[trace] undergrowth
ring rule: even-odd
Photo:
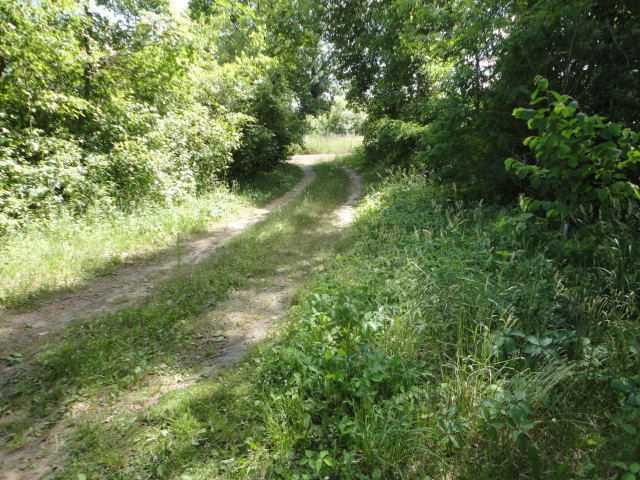
[[[256,351],[248,364],[222,377],[165,397],[159,404],[143,414],[144,424],[122,424],[108,434],[120,438],[119,428],[126,431],[129,439],[116,456],[142,478],[426,479],[617,478],[638,468],[638,385],[637,301],[632,287],[637,280],[632,272],[626,289],[616,289],[612,261],[633,262],[633,258],[602,259],[601,269],[563,265],[550,250],[523,251],[497,224],[504,210],[482,205],[462,205],[450,200],[445,191],[420,177],[395,176],[376,187],[360,209],[360,219],[330,271],[320,276],[292,314],[277,344]],[[89,455],[79,457],[74,473],[90,467],[113,478],[126,478],[91,461]],[[83,441],[98,443],[101,436],[87,428]]]
[[[299,270],[302,264],[312,264],[310,257],[326,255],[335,241],[335,232],[325,227],[326,215],[346,198],[348,177],[344,171],[335,166],[316,166],[317,178],[302,194],[263,221],[249,228],[216,250],[216,254],[195,265],[185,265],[173,278],[155,288],[150,298],[137,306],[82,323],[78,322],[44,347],[42,352],[0,392],[0,438],[5,445],[20,446],[28,436],[39,436],[58,420],[63,412],[75,404],[88,402],[107,403],[126,391],[134,389],[152,375],[168,375],[202,368],[203,359],[216,354],[216,347],[207,342],[207,333],[223,326],[211,324],[205,314],[215,308],[233,289],[242,287],[254,279],[262,279],[275,275],[280,269]]]
[[[258,175],[247,183],[230,188],[221,184],[215,191],[171,205],[152,204],[135,208],[129,211],[104,207],[96,209],[79,219],[61,212],[55,219],[45,224],[35,224],[22,231],[0,238],[0,305],[25,307],[45,293],[77,285],[93,275],[111,273],[116,265],[172,247],[177,248],[191,236],[212,227],[215,223],[247,211],[251,208],[265,203],[289,190],[302,176],[301,170],[292,164],[282,164],[276,170]]]
[[[624,225],[617,225],[587,263],[568,261],[556,242],[524,248],[497,224],[509,209],[454,201],[450,191],[420,176],[393,175],[374,186],[360,208],[360,217],[341,245],[340,254],[299,299],[276,342],[257,348],[245,363],[217,377],[164,396],[147,409],[83,424],[69,447],[72,457],[62,478],[85,478],[276,479],[583,479],[636,478],[639,468],[640,345],[638,341],[637,241]],[[145,324],[148,307],[131,317]]]

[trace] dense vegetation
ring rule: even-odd
[[[339,244],[338,256],[301,297],[276,341],[254,351],[246,363],[215,378],[169,393],[146,409],[103,413],[84,419],[70,445],[69,478],[84,474],[88,478],[186,478],[383,479],[477,478],[633,479],[638,467],[638,371],[640,346],[637,340],[637,270],[619,270],[638,261],[636,251],[602,247],[596,252],[599,268],[558,261],[558,243],[525,249],[499,221],[513,209],[452,199],[449,186],[438,185],[421,175],[396,174],[372,184],[356,225]],[[224,277],[205,266],[139,309],[104,319],[104,325],[72,332],[74,349],[52,346],[36,382],[21,385],[28,390],[41,388],[30,405],[36,411],[51,409],[69,387],[82,398],[100,386],[118,401],[117,388],[129,388],[143,381],[143,372],[175,375],[174,349],[194,340],[190,333],[200,320],[187,318],[231,279],[244,282],[246,270],[265,269],[255,258],[260,236],[249,232],[222,261]],[[102,354],[105,341],[143,366],[133,372],[111,355]],[[142,316],[149,322],[135,325],[138,335],[124,337],[116,325]],[[314,189],[310,201],[326,200],[329,177]],[[127,353],[126,345],[142,335],[151,343]],[[182,326],[173,335],[154,337],[173,321]],[[621,245],[631,240],[619,235],[608,240]],[[362,156],[349,160],[354,168],[363,163]],[[278,227],[281,217],[263,228]]]
[[[322,79],[322,56],[312,10],[292,7],[288,2],[272,2],[263,11],[238,2],[217,2],[215,7],[193,4],[190,20],[173,15],[164,1],[99,1],[95,4],[62,0],[27,2],[9,0],[0,5],[0,145],[2,173],[0,180],[0,232],[15,230],[39,219],[51,218],[63,210],[79,216],[93,206],[124,209],[144,201],[175,203],[215,188],[229,169],[237,176],[268,169],[287,158],[290,148],[301,141],[304,115],[320,113],[327,102]],[[300,23],[300,32],[279,30],[293,20]]]
[[[322,282],[298,321],[302,322],[298,358],[305,358],[288,375],[310,368],[323,372],[326,382],[298,381],[295,387],[319,437],[331,439],[321,446],[337,465],[350,458],[339,476],[360,478],[635,478],[640,470],[640,427],[639,270],[640,127],[640,37],[637,1],[467,1],[397,0],[382,2],[328,0],[326,4],[327,34],[333,43],[337,75],[349,85],[347,98],[368,112],[361,162],[365,171],[383,173],[389,169],[415,172],[408,176],[396,175],[379,186],[366,204],[359,228],[361,241],[334,274]]]
[[[527,153],[521,142],[528,134],[523,123],[515,121],[511,114],[514,108],[528,106],[534,78],[539,75],[548,79],[549,87],[578,101],[587,114],[604,116],[633,129],[640,125],[640,50],[637,1],[631,0],[610,1],[578,0],[559,2],[552,0],[524,1],[489,0],[480,2],[468,0],[445,2],[429,0],[395,0],[384,2],[327,0],[327,34],[333,44],[337,75],[349,85],[347,98],[367,111],[369,118],[365,142],[370,162],[385,161],[387,165],[410,165],[432,172],[473,197],[491,198],[498,194],[512,196],[524,187],[513,181],[503,168],[504,158]]]
[[[71,0],[31,1],[7,0],[0,5],[0,278],[0,304],[16,304],[44,292],[70,286],[127,258],[160,250],[264,198],[253,199],[229,187],[239,180],[244,185],[283,162],[301,144],[307,116],[320,115],[329,107],[330,95],[316,10],[278,0],[258,8],[249,3],[217,2],[215,8],[199,3],[179,17],[165,0],[76,2]],[[285,28],[291,21],[300,26],[297,32]],[[279,174],[292,175],[292,168],[280,168]]]
[[[370,184],[357,221],[337,246],[337,254],[307,286],[276,340],[253,351],[247,362],[224,374],[167,395],[141,411],[85,418],[69,445],[68,478],[487,479],[635,479],[640,475],[640,103],[640,9],[636,0],[457,0],[191,1],[188,19],[171,17],[163,4],[107,1],[102,10],[65,2],[12,2],[0,38],[0,89],[2,148],[2,228],[17,234],[38,219],[87,214],[92,205],[126,210],[140,202],[170,203],[211,193],[226,176],[248,179],[283,160],[304,134],[363,133],[364,148],[343,162],[360,171]],[[165,368],[172,374],[181,369],[176,351],[188,349],[196,314],[255,271],[277,270],[277,248],[297,243],[296,236],[338,204],[347,180],[339,170],[324,166],[306,198],[235,244],[196,273],[162,289],[149,302],[78,329],[41,357],[32,377],[21,381],[6,407],[38,416],[59,414],[69,389],[79,396],[108,391],[115,397]],[[28,420],[6,425],[16,443],[34,427]],[[330,101],[336,78],[346,90],[347,104]],[[133,358],[136,370],[117,364],[119,357]]]

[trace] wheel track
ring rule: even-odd
[[[301,167],[305,176],[295,187],[286,194],[246,217],[229,222],[220,230],[193,240],[187,244],[187,253],[181,257],[134,267],[125,267],[112,279],[99,278],[80,290],[56,297],[38,311],[15,315],[11,319],[13,323],[32,321],[31,339],[37,334],[41,343],[42,330],[52,334],[74,320],[87,319],[126,307],[148,296],[153,285],[166,278],[180,265],[198,263],[232,238],[271,213],[277,211],[296,197],[312,182],[315,175],[312,166],[316,162],[330,159],[334,155],[300,155],[290,160]],[[166,392],[194,385],[202,376],[211,376],[221,369],[235,365],[250,347],[265,338],[273,325],[284,316],[291,303],[297,281],[291,278],[275,277],[257,293],[254,286],[236,291],[215,311],[216,320],[226,327],[223,335],[214,334],[215,342],[220,341],[218,354],[203,363],[204,370],[194,377],[165,385],[136,408],[144,408],[154,403]],[[62,461],[61,449],[70,427],[66,419],[53,426],[46,436],[5,455],[0,466],[0,473],[5,480],[37,480],[47,478]],[[333,228],[340,229],[349,225],[354,218],[356,205],[362,194],[362,181],[359,175],[350,169],[343,167],[350,177],[348,197],[344,204],[331,214]],[[0,347],[2,344],[4,330],[0,329]],[[23,465],[30,465],[23,471]]]
[[[168,255],[154,261],[122,266],[114,276],[97,277],[89,280],[85,286],[70,292],[56,295],[46,300],[42,307],[34,311],[23,313],[0,311],[0,356],[8,355],[10,352],[33,353],[37,347],[53,335],[75,320],[86,320],[132,306],[149,296],[154,286],[172,275],[179,266],[198,263],[244,230],[262,220],[269,214],[280,209],[303,191],[313,180],[315,174],[312,167],[294,159],[292,163],[299,165],[304,174],[303,179],[287,193],[263,207],[255,209],[247,216],[224,223],[214,231],[198,236],[182,247],[183,253]],[[0,372],[0,384],[10,376],[19,366],[6,368]]]

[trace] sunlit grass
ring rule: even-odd
[[[304,137],[304,145],[298,153],[319,154],[344,153],[351,152],[362,145],[363,136],[351,134],[339,135],[326,135],[309,134]]]
[[[278,214],[240,235],[207,264],[189,269],[141,308],[122,312],[70,333],[64,342],[54,345],[38,380],[21,388],[18,395],[37,412],[61,401],[70,392],[82,396],[84,405],[101,402],[112,387],[133,390],[147,373],[171,374],[185,366],[177,356],[193,349],[193,326],[200,312],[219,301],[228,290],[269,275],[286,265],[292,270],[311,255],[325,254],[322,273],[314,278],[282,326],[279,337],[259,346],[244,363],[211,379],[162,395],[154,404],[135,409],[120,405],[78,418],[76,435],[66,443],[70,457],[62,478],[155,479],[327,478],[345,480],[452,478],[496,479],[573,478],[580,480],[622,478],[620,465],[631,465],[637,456],[637,403],[638,366],[635,292],[616,285],[615,267],[592,269],[558,263],[548,246],[524,251],[497,222],[511,210],[502,206],[456,202],[450,189],[418,175],[392,175],[374,185],[359,209],[359,218],[334,249],[335,237],[325,234],[302,235],[343,198],[347,180],[331,167],[322,167],[310,191]],[[634,249],[608,262],[635,265]],[[630,285],[637,285],[636,268],[625,275]],[[340,160],[357,168],[358,158]]]
[[[7,442],[17,446],[45,418],[56,417],[65,405],[80,397],[89,399],[106,398],[136,387],[149,375],[178,375],[193,368],[202,368],[202,355],[211,355],[211,345],[200,351],[203,341],[200,335],[204,313],[213,310],[233,289],[289,271],[294,276],[320,262],[331,254],[338,233],[327,224],[327,214],[343,202],[347,194],[348,176],[343,170],[333,166],[316,166],[317,178],[301,195],[263,221],[249,228],[218,249],[215,254],[196,265],[186,265],[171,279],[155,288],[151,297],[139,305],[83,324],[79,323],[46,346],[33,366],[33,376],[18,382],[16,389],[9,397],[11,404],[4,406],[12,412],[0,418],[0,435]],[[109,456],[117,465],[125,457],[112,455],[115,445],[105,444],[109,437],[105,430],[88,462],[93,462]],[[122,472],[122,477],[115,474],[101,478],[133,478]],[[84,444],[77,451],[87,449]]]
[[[199,232],[205,231],[216,223],[241,214],[282,194],[296,183],[302,176],[301,169],[286,163],[274,171],[257,177],[252,183],[230,189],[222,185],[215,191],[197,198],[190,198],[177,205],[154,205],[142,206],[129,213],[114,209],[107,211],[96,209],[79,219],[61,215],[45,225],[38,225],[0,239],[0,304],[10,305],[25,304],[37,294],[77,285],[96,273],[107,273],[117,264],[166,249],[179,247],[180,243]]]
[[[92,445],[72,466],[69,474],[88,473],[123,479],[160,467],[157,478],[224,479],[259,478],[403,479],[450,478],[504,479],[553,477],[543,472],[566,471],[560,478],[593,479],[616,478],[613,462],[631,462],[638,448],[632,423],[625,429],[608,420],[605,410],[633,422],[635,410],[624,411],[623,397],[612,391],[610,379],[637,376],[637,365],[625,353],[626,349],[609,331],[597,328],[603,319],[621,326],[636,300],[625,299],[625,312],[607,302],[589,310],[589,299],[608,293],[597,290],[610,273],[579,270],[584,291],[571,285],[572,274],[550,260],[547,251],[516,251],[510,235],[498,226],[498,219],[510,211],[503,207],[454,202],[448,189],[418,176],[394,175],[377,185],[360,209],[359,218],[343,243],[341,254],[314,282],[293,311],[278,340],[262,346],[247,363],[219,377],[167,395],[142,413],[143,423],[123,415],[110,425],[101,418],[84,427],[75,445]],[[575,311],[592,327],[583,352],[552,343],[573,327],[568,317]],[[607,356],[604,364],[590,362],[598,350]],[[512,331],[520,332],[509,342],[498,341]],[[110,439],[114,447],[106,448],[103,440]],[[573,308],[563,312],[562,300]]]

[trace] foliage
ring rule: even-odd
[[[296,269],[311,258],[317,263],[334,248],[336,233],[326,231],[328,216],[347,197],[348,177],[343,170],[333,166],[315,166],[315,181],[300,195],[272,216],[243,232],[220,248],[218,255],[208,257],[200,263],[186,266],[164,282],[156,286],[149,297],[137,305],[72,326],[35,355],[25,356],[34,369],[27,376],[17,371],[0,396],[2,442],[19,445],[24,435],[30,435],[52,422],[73,402],[81,397],[92,399],[117,397],[124,390],[144,386],[149,376],[183,372],[199,366],[218,351],[209,341],[211,329],[224,328],[217,319],[212,320],[207,313],[221,303],[231,290],[251,284],[253,288],[261,288],[267,278],[281,281],[281,267]],[[81,439],[82,447],[73,449],[70,470],[78,458],[96,463],[96,470],[111,478],[131,478],[132,470],[147,471],[139,462],[147,459],[136,460],[125,469],[120,468],[128,455],[126,450],[140,444],[129,436],[120,436],[110,453],[103,449],[109,432],[93,426],[90,418],[84,418],[80,427],[104,436],[92,445]],[[245,195],[264,200],[286,186],[275,175],[265,175]],[[178,463],[162,456],[169,475],[184,462],[189,465],[201,458],[198,449],[188,449]],[[22,356],[15,356],[0,361],[9,363],[23,361]],[[143,446],[159,447],[157,443],[142,442]],[[141,426],[146,423],[132,422],[129,426]],[[157,473],[156,465],[150,470],[152,476]],[[82,457],[90,451],[90,458]],[[217,434],[212,431],[212,442]]]
[[[179,252],[184,241],[192,235],[206,230],[216,223],[246,212],[252,207],[261,205],[285,192],[301,179],[302,173],[299,168],[289,164],[284,164],[270,172],[257,175],[233,188],[220,185],[204,194],[187,198],[161,208],[156,204],[144,204],[125,212],[113,207],[87,210],[81,219],[60,215],[46,224],[33,224],[17,232],[5,235],[0,241],[0,306],[32,306],[44,294],[75,286],[94,275],[112,274],[117,265],[175,248]]]
[[[172,16],[162,1],[120,0],[99,2],[94,6],[68,1],[23,2],[11,0],[0,5],[0,161],[3,173],[0,179],[0,232],[16,231],[33,222],[45,222],[69,214],[80,217],[91,208],[127,208],[150,201],[165,205],[208,192],[226,177],[231,164],[244,175],[272,168],[286,157],[292,144],[300,143],[302,122],[294,107],[300,94],[292,80],[301,60],[290,52],[270,51],[267,18],[276,15],[275,11],[261,11],[254,5],[223,4],[193,21]],[[315,51],[319,38],[300,32],[295,48]],[[293,10],[278,10],[281,22],[288,22]]]
[[[419,175],[395,175],[372,187],[360,210],[356,226],[341,242],[340,253],[301,295],[278,339],[265,343],[241,366],[165,395],[154,405],[108,417],[84,418],[69,448],[72,453],[65,475],[92,474],[125,479],[137,474],[143,478],[267,478],[422,479],[449,475],[458,478],[548,478],[605,479],[635,474],[638,426],[638,330],[628,318],[637,314],[638,269],[631,267],[626,284],[616,282],[615,263],[638,264],[634,249],[622,249],[617,259],[603,249],[596,268],[576,266],[557,261],[551,248],[523,251],[496,221],[510,210],[493,206],[455,202],[449,189]],[[45,384],[69,383],[85,393],[98,384],[139,385],[143,373],[178,368],[167,352],[187,338],[192,321],[171,323],[211,300],[200,287],[205,283],[186,276],[147,306],[155,313],[126,312],[83,332],[76,350],[61,348],[51,357],[56,374]],[[215,269],[207,266],[199,272],[212,282],[206,289],[214,293],[224,281],[246,281],[246,273],[264,271],[258,244],[265,236],[248,232],[245,242],[232,245],[236,254],[220,257]],[[133,359],[141,371],[127,374],[127,365],[120,365],[117,376],[91,375],[114,367],[90,348],[108,337],[119,350],[125,338],[110,331],[113,322],[124,322],[127,332],[137,331],[159,349],[137,349]],[[617,223],[618,243],[637,246],[637,238],[627,225]],[[335,183],[335,177],[324,177],[313,198]],[[289,221],[277,217],[269,228],[288,231]],[[68,358],[79,355],[91,361],[72,365]],[[282,265],[269,256],[267,270]],[[308,227],[300,210],[300,229]],[[162,338],[152,332],[165,327]],[[142,314],[148,322],[134,322]]]
[[[361,133],[362,127],[366,117],[360,112],[357,113],[347,108],[345,100],[341,98],[335,98],[329,110],[316,117],[311,116],[307,117],[311,134],[324,135],[334,135],[357,134]]]
[[[327,51],[323,50],[320,41],[323,25],[320,20],[322,9],[321,2],[314,0],[300,0],[293,2],[286,0],[271,0],[267,2],[199,0],[192,0],[189,4],[189,13],[193,19],[221,22],[225,33],[218,41],[225,47],[226,61],[233,62],[238,52],[245,50],[248,40],[253,36],[260,36],[262,44],[259,51],[272,58],[276,58],[284,68],[282,73],[288,86],[295,95],[298,103],[298,110],[301,116],[316,115],[328,108],[330,101],[328,93],[331,87],[327,62]]]
[[[502,168],[504,158],[526,153],[520,144],[525,129],[509,115],[513,109],[527,100],[529,79],[539,74],[549,79],[551,87],[579,100],[583,107],[634,128],[638,123],[640,32],[637,28],[638,12],[634,1],[573,0],[566,2],[543,0],[534,2],[498,0],[441,2],[433,0],[395,0],[383,2],[331,0],[327,2],[325,19],[328,37],[335,49],[336,74],[350,86],[346,97],[366,111],[374,125],[379,120],[411,122],[429,128],[413,160],[398,158],[400,166],[411,165],[456,185],[466,197],[492,199],[513,198],[522,186],[509,179]],[[388,142],[383,156],[378,150],[368,161],[375,162],[394,155],[393,142]],[[402,150],[404,139],[399,139],[398,146]]]
[[[597,320],[611,312],[582,310],[599,295],[623,298],[629,290],[603,292],[610,265],[606,260],[599,268],[582,270],[562,269],[542,250],[529,253],[513,250],[513,241],[495,225],[502,212],[480,205],[463,207],[447,200],[445,191],[417,177],[397,177],[384,183],[368,197],[353,237],[356,246],[347,249],[330,273],[320,278],[313,291],[307,295],[280,343],[261,352],[254,380],[262,388],[261,405],[267,405],[267,432],[278,432],[254,443],[275,453],[272,471],[277,478],[419,478],[449,474],[465,478],[517,478],[563,472],[566,478],[592,478],[613,476],[612,461],[631,461],[637,420],[627,417],[628,432],[619,437],[623,429],[598,413],[609,408],[624,414],[610,383],[633,372],[636,360],[625,343],[618,344],[616,328],[626,329],[624,312],[611,319],[612,330]],[[570,315],[577,306],[589,320],[587,329],[572,322]],[[583,415],[600,419],[594,424],[576,428],[572,419]],[[634,242],[632,232],[621,226],[626,241]],[[494,345],[500,345],[504,356],[495,356]],[[580,278],[581,294],[571,278]],[[516,339],[511,348],[505,338]],[[632,299],[624,304],[634,310]]]
[[[243,367],[175,394],[140,414],[127,413],[115,427],[108,421],[87,422],[72,446],[69,476],[184,478],[381,479],[475,478],[634,479],[637,475],[640,390],[638,197],[639,165],[640,34],[636,0],[487,0],[409,0],[191,1],[190,20],[172,18],[160,1],[112,0],[98,2],[108,11],[66,0],[31,2],[9,0],[0,6],[0,227],[16,244],[29,227],[101,209],[136,212],[142,204],[178,206],[190,198],[206,198],[228,174],[249,178],[258,169],[273,169],[301,140],[308,114],[319,130],[347,130],[351,120],[340,103],[330,111],[331,73],[348,86],[347,105],[366,113],[363,153],[348,162],[377,178],[335,260],[322,266],[277,339],[262,346]],[[66,397],[130,388],[170,365],[185,372],[179,356],[194,339],[193,320],[255,273],[276,272],[283,257],[304,253],[299,261],[315,260],[315,246],[336,239],[321,232],[299,245],[300,233],[338,205],[346,191],[346,178],[326,166],[307,196],[229,246],[227,252],[166,286],[147,303],[76,328],[48,349],[31,377],[18,384],[2,421],[8,424],[16,412],[45,417],[61,410]],[[15,442],[31,421],[18,418],[8,427]],[[495,200],[513,199],[520,193],[521,209],[499,206]],[[4,356],[6,364],[24,364],[22,354]],[[500,219],[517,227],[517,235],[500,227]],[[102,439],[111,438],[116,452],[106,451]],[[537,75],[533,95],[528,80]],[[531,100],[533,108],[515,108]]]
[[[232,171],[237,175],[249,175],[256,171],[271,169],[280,162],[286,160],[292,151],[291,147],[302,143],[304,123],[292,108],[292,98],[283,95],[284,81],[277,71],[261,83],[256,90],[253,97],[249,99],[249,112],[252,118],[243,128],[241,145],[235,150]]]
[[[368,160],[372,163],[379,163],[387,167],[397,166],[408,167],[421,150],[424,134],[427,128],[415,123],[383,118],[377,121],[367,122],[364,127],[365,138],[364,143],[364,151]]]
[[[354,151],[362,146],[363,137],[359,135],[328,135],[306,134],[303,139],[303,146],[295,153],[310,154],[342,154]]]
[[[535,154],[535,164],[511,158],[505,162],[507,169],[513,171],[518,178],[528,180],[531,192],[522,201],[523,214],[510,221],[518,223],[520,229],[526,228],[526,221],[537,215],[564,223],[580,221],[589,222],[603,209],[610,211],[611,202],[617,198],[640,199],[640,153],[637,146],[640,139],[640,135],[616,123],[606,122],[602,116],[589,116],[579,111],[578,102],[565,95],[547,90],[548,81],[540,76],[536,81],[536,89],[532,96],[532,106],[551,98],[543,108],[533,109],[518,108],[513,112],[516,118],[526,120],[528,125],[537,135],[528,137],[524,142]]]

